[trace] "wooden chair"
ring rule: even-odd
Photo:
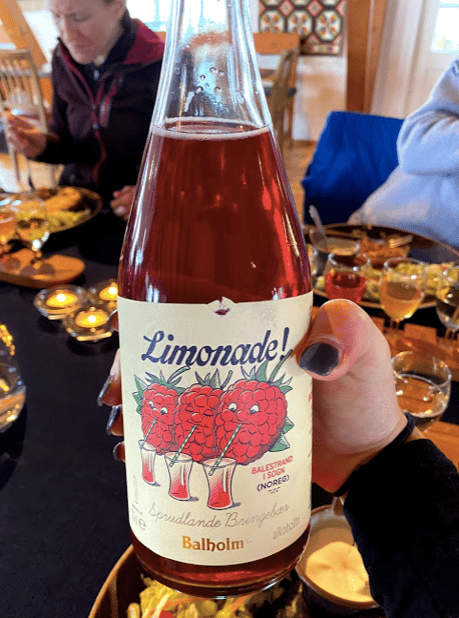
[[[298,59],[299,49],[292,49],[283,52],[274,76],[273,82],[266,98],[281,151],[284,152],[285,138],[291,139],[291,121],[290,112],[292,108],[293,99],[296,89],[292,84],[292,80],[296,79],[296,66]]]
[[[280,55],[283,51],[290,50],[299,49],[300,45],[300,36],[296,33],[274,33],[265,31],[263,32],[255,32],[253,33],[256,52],[262,55]]]
[[[277,79],[279,70],[281,70],[281,63],[286,61],[282,56],[283,52],[291,51],[296,52],[290,72],[290,77],[288,95],[284,102],[284,112],[287,116],[287,129],[281,137],[282,141],[286,137],[291,144],[292,136],[294,109],[294,96],[296,91],[297,68],[300,46],[300,36],[296,33],[274,33],[265,31],[253,33],[256,52],[261,56],[266,55],[276,55],[280,56],[278,68],[273,77],[273,84],[268,85],[265,89],[266,95],[271,109],[272,105],[269,101],[273,96],[272,90],[274,85],[274,80]],[[279,91],[273,95],[279,97]]]
[[[39,77],[30,50],[24,49],[22,50],[0,50],[0,91],[1,95],[0,104],[2,111],[8,110],[13,113],[20,114],[32,121],[44,132],[48,132],[48,119]],[[12,162],[17,182],[21,183],[18,154],[6,136],[8,149]],[[51,186],[55,185],[55,176],[56,166],[48,165]],[[31,173],[29,162],[26,158],[29,177]]]

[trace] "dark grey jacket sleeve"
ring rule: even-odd
[[[454,466],[430,440],[418,440],[397,446],[379,455],[355,473],[344,506],[345,514],[352,528],[355,539],[369,574],[373,598],[383,607],[388,618],[459,618],[459,474]]]

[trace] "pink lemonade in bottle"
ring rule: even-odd
[[[217,299],[230,298],[235,304],[304,296],[311,292],[308,262],[283,165],[271,134],[267,129],[253,130],[229,123],[225,136],[204,138],[200,132],[207,123],[193,119],[186,123],[186,132],[181,132],[153,130],[148,152],[154,153],[155,176],[148,178],[138,195],[127,233],[119,275],[119,297],[150,302],[195,304],[211,303]],[[214,596],[244,592],[262,587],[288,573],[300,555],[309,533],[306,525],[294,542],[272,555],[244,563],[227,565],[201,565],[161,556],[141,543],[132,531],[132,540],[136,553],[144,567],[160,581],[184,591],[203,596]],[[213,492],[212,500],[233,502],[229,485],[218,496]],[[185,488],[175,485],[174,490],[186,497]],[[137,224],[140,210],[142,225]],[[158,242],[162,238],[168,242]]]

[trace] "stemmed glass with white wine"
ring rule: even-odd
[[[453,347],[455,334],[459,329],[459,265],[448,267],[443,273],[436,291],[436,311],[438,317],[446,329],[445,336],[447,347]]]
[[[37,194],[21,194],[20,198],[14,201],[14,207],[16,211],[16,233],[23,245],[33,251],[33,257],[29,265],[33,272],[38,274],[52,269],[50,266],[44,263],[41,249],[49,237],[50,233],[49,228],[49,224],[45,202]]]
[[[394,336],[401,321],[411,317],[419,307],[425,295],[427,275],[424,263],[416,259],[407,257],[397,257],[386,260],[382,269],[379,288],[380,305],[390,319],[390,326],[386,336]]]
[[[11,206],[11,200],[7,198],[2,199],[0,195],[0,262],[3,264],[8,265],[8,253],[7,248],[9,243],[15,235],[15,230],[16,216],[14,211]]]

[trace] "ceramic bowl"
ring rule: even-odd
[[[331,543],[342,542],[352,547],[354,543],[350,527],[345,518],[339,501],[335,501],[333,505],[320,507],[312,511],[310,534],[307,546],[295,568],[304,585],[304,595],[309,606],[324,610],[332,615],[343,616],[349,616],[365,610],[375,610],[380,608],[370,596],[367,600],[351,600],[349,595],[342,593],[329,582],[322,587],[319,582],[323,580],[317,575],[311,578],[312,572],[308,562],[311,555]]]

